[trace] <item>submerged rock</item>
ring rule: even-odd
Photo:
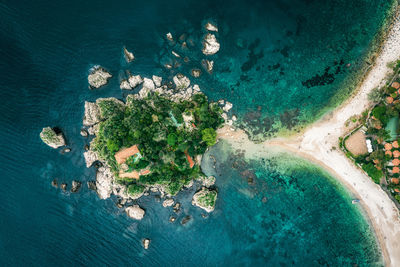
[[[209,33],[205,35],[203,42],[203,47],[202,51],[204,55],[212,55],[216,54],[219,50],[220,49],[220,45],[217,40],[215,35]]]
[[[172,199],[168,199],[164,200],[162,204],[164,208],[165,207],[169,207],[173,205],[174,204],[174,200]]]
[[[46,128],[43,128],[40,134],[40,137],[43,142],[49,146],[56,149],[57,148],[66,145],[66,143],[62,133],[56,133],[56,132],[53,128],[49,127],[44,127]]]
[[[214,61],[211,61],[203,59],[201,63],[202,63],[203,68],[210,74],[212,74],[213,71]]]
[[[181,223],[183,225],[184,225],[189,222],[192,218],[190,215],[185,216],[182,220]]]
[[[128,63],[132,62],[135,58],[132,52],[129,52],[126,48],[126,47],[123,48],[125,59],[127,62]]]
[[[218,28],[216,26],[209,22],[207,22],[207,24],[205,26],[206,30],[211,31],[213,31],[218,32]]]
[[[81,182],[79,181],[74,180],[73,182],[72,180],[72,186],[70,191],[73,193],[74,193],[78,192],[81,187]]]
[[[100,110],[97,104],[91,102],[85,101],[85,108],[83,121],[83,125],[86,126],[91,126],[100,122],[101,119]]]
[[[196,78],[200,77],[201,73],[201,70],[199,69],[192,69],[191,74],[192,76]]]
[[[145,239],[142,240],[142,244],[145,250],[146,248],[146,251],[149,247],[150,243],[150,239],[145,238]]]
[[[145,211],[138,206],[140,205],[132,205],[134,206],[127,207],[125,210],[128,216],[132,218],[137,220],[141,220],[144,216],[145,215]]]
[[[64,191],[66,191],[67,187],[67,184],[65,183],[61,183],[60,188]]]
[[[96,184],[96,182],[94,181],[88,181],[87,183],[88,189],[92,190],[96,190],[97,189]]]
[[[56,188],[58,187],[58,183],[57,179],[53,179],[51,183],[52,186]]]
[[[61,152],[62,154],[71,152],[71,149],[69,148],[64,148]]]
[[[202,188],[202,189],[195,194],[194,195],[192,201],[192,205],[197,206],[203,209],[208,212],[212,212],[214,210],[217,197],[217,193],[215,190],[211,190],[205,187]]]
[[[171,216],[170,215],[169,222],[173,223],[171,222],[175,222],[176,218],[177,217]]]
[[[106,84],[107,84],[108,80],[113,76],[103,68],[100,66],[94,66],[96,67],[92,68],[91,72],[88,77],[88,81],[90,86],[94,88],[98,88]]]

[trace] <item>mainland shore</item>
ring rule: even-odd
[[[400,266],[400,221],[399,212],[395,205],[388,195],[364,173],[361,169],[353,164],[338,147],[338,139],[350,130],[344,125],[351,116],[360,114],[371,105],[368,99],[368,93],[375,88],[383,85],[391,71],[387,64],[400,59],[400,12],[398,11],[394,18],[393,24],[387,37],[374,64],[356,90],[356,94],[346,101],[334,111],[327,114],[321,119],[304,130],[301,134],[287,138],[276,138],[257,145],[249,140],[247,134],[243,131],[226,126],[218,131],[219,138],[226,140],[236,149],[245,149],[247,158],[255,158],[267,154],[269,150],[276,148],[282,148],[290,153],[294,153],[313,162],[326,170],[337,179],[351,192],[358,198],[372,225],[380,245],[386,266]]]

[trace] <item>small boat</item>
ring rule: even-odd
[[[352,204],[356,204],[360,202],[360,200],[358,199],[353,199],[352,202]]]

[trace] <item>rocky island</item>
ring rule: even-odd
[[[43,142],[49,146],[56,149],[56,148],[67,145],[66,144],[66,143],[62,133],[61,132],[57,133],[53,128],[49,127],[44,127],[46,128],[43,128],[40,134],[40,137]]]
[[[173,205],[174,201],[172,197],[178,194],[181,189],[192,186],[194,180],[198,181],[201,185],[209,187],[214,184],[215,178],[206,176],[201,170],[200,165],[202,156],[208,148],[216,143],[216,129],[222,126],[227,115],[223,113],[226,107],[219,102],[209,102],[207,98],[200,90],[199,85],[191,85],[191,81],[185,75],[179,74],[173,77],[174,86],[161,85],[162,77],[154,76],[150,79],[132,75],[128,80],[132,87],[143,86],[138,93],[127,95],[125,103],[115,98],[101,98],[93,102],[86,102],[83,124],[87,132],[95,137],[90,144],[90,149],[84,153],[87,167],[91,166],[96,162],[100,162],[96,177],[96,186],[99,197],[105,199],[113,194],[118,196],[125,202],[139,198],[147,192],[160,192],[162,197],[166,197],[162,205],[168,207]],[[193,197],[193,204],[209,212],[213,211],[217,195],[216,190],[204,187]],[[138,220],[142,219],[145,213],[137,204],[126,208],[126,213],[131,217]]]

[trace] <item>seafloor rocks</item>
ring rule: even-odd
[[[67,187],[67,184],[65,183],[61,183],[60,188],[64,191],[66,191]]]
[[[90,150],[87,151],[83,153],[86,164],[87,169],[88,168],[92,166],[94,162],[99,160],[99,158],[97,152]]]
[[[71,192],[74,193],[78,192],[81,187],[82,183],[79,181],[74,180],[73,182],[72,180]]]
[[[202,51],[204,55],[212,55],[216,54],[219,50],[220,49],[220,45],[217,40],[215,35],[210,33],[209,33],[205,35],[203,42],[203,47]]]
[[[141,220],[144,216],[145,215],[145,211],[138,206],[140,205],[132,205],[134,206],[127,207],[125,210],[128,216],[132,218],[137,220]]]
[[[95,66],[91,71],[88,77],[88,81],[90,86],[94,88],[98,88],[106,84],[107,84],[108,80],[109,79],[113,76],[103,68],[100,66]]]
[[[58,183],[57,179],[53,179],[51,183],[52,186],[56,188],[58,187]]]
[[[162,77],[161,77],[154,75],[152,77],[154,83],[156,87],[160,87],[162,82]]]
[[[206,30],[211,31],[213,31],[218,32],[218,28],[216,26],[209,22],[207,22],[207,24],[205,26]]]
[[[189,87],[190,83],[190,82],[189,78],[181,74],[178,74],[173,77],[173,79],[174,83],[177,89],[185,89]]]
[[[217,197],[217,192],[214,190],[209,189],[205,187],[204,186],[201,190],[194,194],[192,201],[192,205],[197,206],[203,209],[208,212],[212,212],[214,210]]]
[[[168,40],[171,42],[175,41],[174,40],[172,35],[170,32],[166,34],[167,41]]]
[[[134,76],[130,76],[128,79],[129,84],[132,89],[134,88],[143,82],[143,80],[141,76],[139,75],[132,75]]]
[[[164,208],[165,207],[169,207],[173,205],[174,204],[174,200],[172,199],[165,199],[162,204]]]
[[[100,112],[100,110],[97,104],[91,102],[85,101],[85,111],[83,121],[83,125],[87,126],[91,126],[100,122],[101,117]]]
[[[99,196],[101,199],[105,199],[109,198],[112,192],[113,175],[109,167],[103,166],[98,169],[96,176],[96,182],[97,192]]]
[[[210,74],[212,74],[214,65],[214,61],[207,60],[203,59],[201,63],[202,63],[203,68]]]
[[[189,222],[192,218],[190,215],[185,216],[182,220],[181,223],[183,225],[184,225]]]
[[[135,58],[132,52],[129,52],[126,48],[126,47],[123,48],[125,59],[128,63],[132,62]]]
[[[49,146],[53,148],[57,148],[66,145],[66,143],[62,133],[56,133],[56,131],[50,127],[47,127],[43,128],[40,134],[40,137],[43,142]]]
[[[150,239],[146,238],[142,240],[142,244],[145,250],[146,248],[146,251],[149,247],[150,243]]]

